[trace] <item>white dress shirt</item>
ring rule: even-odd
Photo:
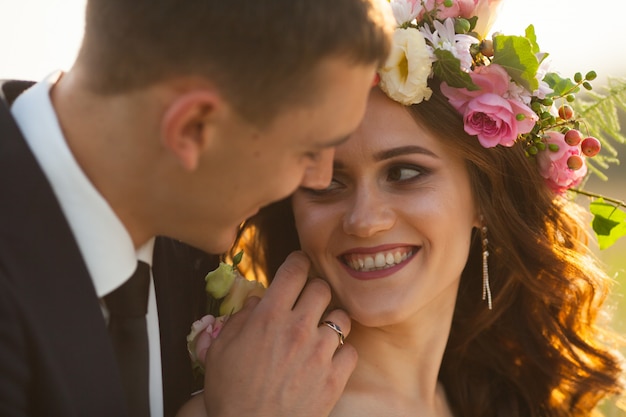
[[[52,74],[26,91],[17,98],[11,107],[11,111],[25,139],[50,183],[76,240],[91,277],[97,295],[101,298],[123,284],[133,273],[139,259],[151,265],[154,239],[136,250],[128,232],[107,202],[89,180],[73,156],[65,140],[49,95],[50,89],[63,76],[61,71]],[[150,408],[152,417],[163,417],[163,404],[159,333],[159,329],[154,284],[151,279],[147,317],[150,357]]]

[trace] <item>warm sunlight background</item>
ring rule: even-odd
[[[540,47],[553,55],[553,68],[558,68],[563,75],[571,76],[577,70],[584,72],[594,68],[602,80],[608,76],[626,75],[626,60],[622,59],[622,50],[616,47],[621,42],[623,26],[623,15],[610,7],[600,9],[587,0],[504,0],[499,18],[493,28],[511,34],[522,34],[526,26],[532,22],[535,26]],[[68,69],[76,54],[83,28],[83,16],[85,0],[0,0],[0,17],[2,21],[0,28],[0,78],[16,77],[20,78],[39,79],[55,69]]]
[[[2,21],[0,28],[0,78],[16,78],[38,80],[44,77],[56,69],[68,69],[76,56],[83,30],[85,0],[0,0],[0,17]]]
[[[499,17],[492,29],[511,34],[522,34],[528,24],[534,23],[540,49],[551,52],[553,70],[571,78],[576,71],[586,72],[594,69],[600,76],[593,86],[597,90],[610,77],[626,77],[626,61],[624,54],[623,34],[625,30],[623,14],[619,13],[623,0],[616,0],[608,7],[586,0],[504,0]],[[39,80],[55,69],[68,69],[75,58],[82,34],[85,0],[0,0],[0,78],[14,78]],[[626,332],[626,303],[622,300],[626,284],[626,237],[619,244],[601,253],[601,257],[616,277],[617,285],[614,298],[618,307],[616,326]],[[622,166],[609,172],[610,184],[592,180],[591,189],[626,201],[626,145],[621,145],[620,150]],[[622,416],[626,415],[612,408],[606,412],[608,416]]]

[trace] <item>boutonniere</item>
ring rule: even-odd
[[[243,256],[242,250],[233,257],[232,264],[221,262],[217,268],[207,274],[205,278],[206,284],[205,289],[208,295],[218,301],[219,306],[216,314],[208,314],[193,323],[190,332],[187,337],[187,345],[193,367],[202,372],[204,371],[204,360],[207,350],[215,339],[219,336],[221,330],[230,316],[241,310],[247,298],[254,296],[262,297],[266,289],[259,281],[249,280],[239,273],[237,267]]]

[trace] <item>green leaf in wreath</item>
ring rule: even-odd
[[[592,227],[598,239],[598,243],[601,250],[605,249],[611,246],[621,237],[626,236],[626,213],[613,205],[605,202],[600,198],[590,203],[590,210],[594,217],[592,223]]]
[[[465,88],[471,91],[475,91],[480,89],[472,80],[469,74],[461,70],[460,60],[453,55],[450,51],[439,49],[435,49],[435,55],[437,59],[433,65],[433,72],[436,77],[445,82],[451,87],[458,88]]]
[[[506,70],[513,80],[531,92],[536,90],[539,86],[539,82],[536,78],[536,74],[539,67],[539,62],[534,51],[537,46],[534,41],[522,36],[511,36],[499,35],[493,37],[494,51],[494,57],[492,63],[500,65]]]
[[[476,24],[478,20],[478,16],[471,16],[473,17],[466,19],[469,21],[470,25],[470,32],[474,31]]]
[[[550,72],[545,75],[543,79],[553,91],[553,92],[548,95],[551,97],[560,97],[569,94],[578,92],[580,88],[570,79],[561,77],[558,73]]]
[[[534,27],[533,25],[529,25],[526,29],[525,31],[525,35],[526,39],[530,42],[531,47],[531,51],[535,56],[539,53],[541,52],[539,47],[536,41],[536,36],[535,32]]]
[[[620,224],[620,223],[611,220],[600,215],[595,215],[592,223],[593,229],[598,235],[605,236],[610,236],[611,232],[614,228]]]

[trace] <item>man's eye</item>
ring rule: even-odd
[[[301,187],[300,189],[305,192],[314,195],[318,196],[322,196],[333,192],[341,188],[342,184],[337,181],[334,179],[332,179],[328,187],[327,187],[323,189],[316,189],[305,187]]]
[[[304,156],[312,162],[317,162],[320,156],[320,152],[318,151],[313,151],[309,152],[306,152]]]

